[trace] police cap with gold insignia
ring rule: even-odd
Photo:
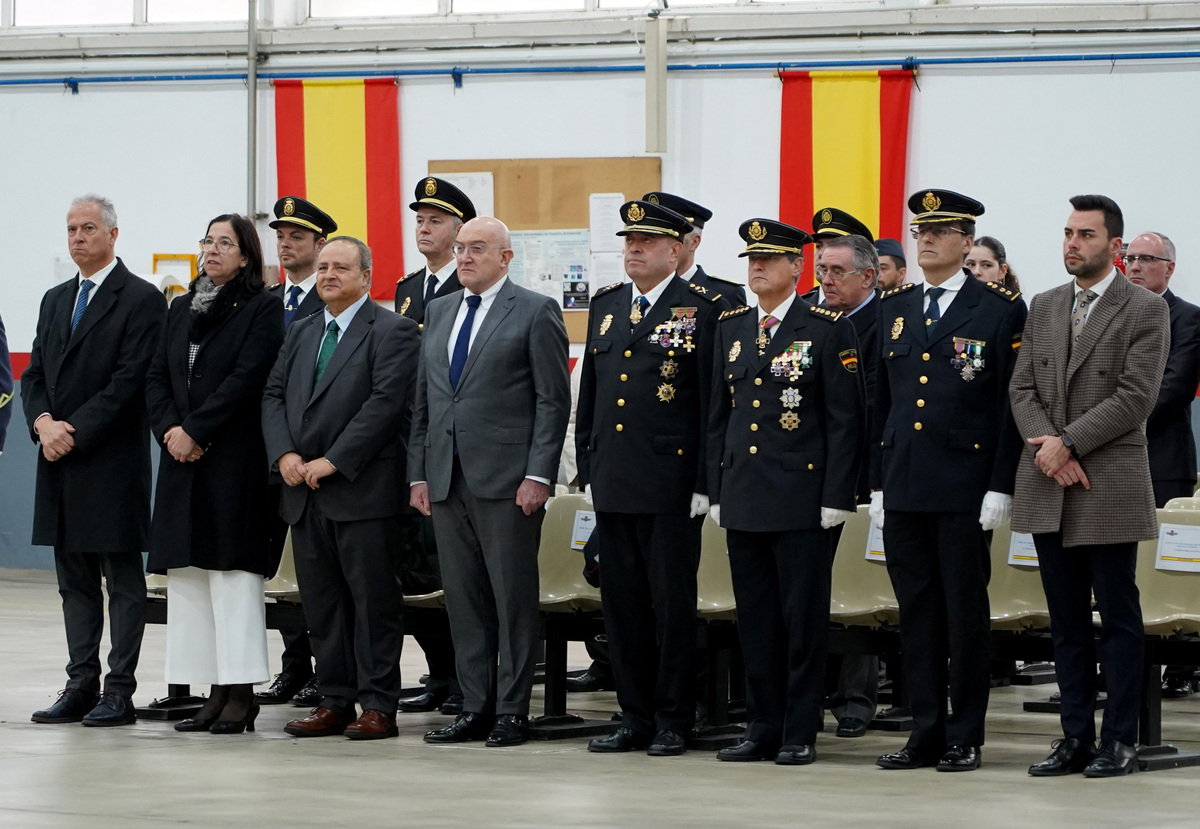
[[[704,225],[713,215],[711,210],[684,198],[670,193],[659,191],[655,191],[643,195],[643,201],[662,205],[678,213],[688,220],[697,229],[702,229]]]
[[[912,225],[957,221],[974,221],[985,212],[984,205],[976,199],[952,191],[939,189],[925,189],[915,193],[908,199],[908,207],[913,214]]]
[[[284,196],[275,203],[273,210],[276,219],[268,224],[273,229],[285,224],[293,224],[314,231],[320,236],[327,236],[337,231],[338,225],[330,216],[305,199],[293,196]]]
[[[430,176],[420,181],[416,186],[414,196],[416,200],[409,205],[414,212],[424,205],[438,208],[459,218],[465,222],[477,217],[476,210],[470,198],[456,186],[442,179]]]
[[[869,228],[855,217],[844,210],[832,207],[827,207],[815,212],[812,221],[814,238],[818,240],[825,240],[833,238],[855,235],[863,237],[873,244],[875,240]]]
[[[663,235],[676,239],[680,239],[694,228],[686,217],[667,207],[650,201],[635,200],[625,203],[620,209],[620,215],[625,224],[624,228],[615,235],[622,236],[634,233],[643,233],[653,235]]]
[[[765,218],[755,218],[743,222],[739,229],[740,236],[747,242],[747,247],[738,257],[744,257],[753,254],[803,254],[803,246],[814,241],[808,233],[796,227]]]

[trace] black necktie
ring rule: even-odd
[[[947,290],[940,287],[929,287],[926,292],[929,299],[929,306],[925,313],[927,329],[927,333],[931,334],[941,316],[938,300]]]
[[[428,278],[424,300],[424,304],[427,305],[431,302],[435,295],[437,280],[437,276],[432,275]]]

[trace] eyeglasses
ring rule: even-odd
[[[231,240],[227,238],[223,238],[215,240],[210,238],[206,238],[199,241],[199,246],[201,251],[205,251],[215,246],[222,252],[226,252],[239,246]]]
[[[451,252],[456,256],[460,256],[469,251],[472,256],[482,256],[488,249],[487,245],[481,244],[476,244],[466,245],[456,244],[451,247]]]
[[[967,235],[966,232],[960,229],[941,224],[935,224],[924,226],[911,228],[910,232],[913,239],[920,239],[923,235],[930,234],[936,239],[940,240],[945,238],[951,232]]]
[[[1122,258],[1124,262],[1127,266],[1137,263],[1144,265],[1150,265],[1153,261],[1171,262],[1172,260],[1167,258],[1147,254],[1131,255],[1126,254]]]
[[[847,272],[843,272],[839,269],[829,269],[819,265],[815,270],[816,275],[820,281],[824,281],[828,277],[836,281],[840,281],[850,276],[862,273],[862,269]]]

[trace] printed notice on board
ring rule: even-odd
[[[1012,565],[1030,567],[1038,567],[1038,557],[1032,534],[1013,532],[1011,538],[1007,564]]]
[[[573,550],[582,550],[586,544],[595,526],[595,513],[591,511],[581,510],[576,510],[571,545]]]
[[[871,521],[867,542],[865,554],[865,558],[870,561],[885,563],[885,551],[882,530]]]
[[[509,275],[515,284],[554,298],[567,308],[586,308],[590,296],[588,270],[590,257],[589,231],[585,229],[568,230],[516,231],[511,233],[514,255],[509,268]]]
[[[1185,572],[1200,572],[1200,526],[1193,526],[1173,524],[1161,524],[1160,529],[1155,567],[1159,570]]]

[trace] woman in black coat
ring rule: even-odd
[[[169,575],[166,681],[173,684],[212,684],[210,696],[196,716],[176,724],[176,730],[234,734],[251,729],[259,707],[253,703],[252,684],[269,680],[262,585],[268,574],[268,469],[261,428],[261,394],[284,337],[283,305],[265,290],[260,242],[253,224],[243,216],[225,214],[213,219],[202,243],[203,267],[187,293],[172,302],[164,332],[147,377],[147,401],[153,431],[162,448],[151,529],[149,571]]]

